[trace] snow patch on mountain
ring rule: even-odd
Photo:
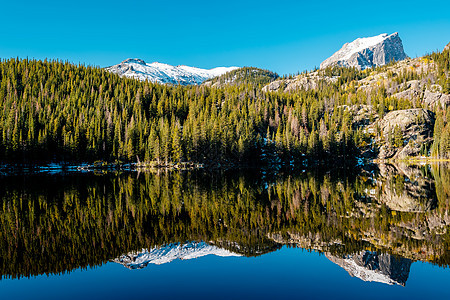
[[[204,69],[182,65],[180,66],[174,66],[158,62],[154,62],[149,64],[140,59],[130,58],[116,65],[105,68],[108,71],[125,77],[138,79],[143,81],[147,80],[164,84],[198,85],[208,79],[216,77],[233,70],[238,69],[238,67],[219,67],[211,69]]]
[[[342,60],[343,59],[349,59],[353,54],[361,51],[365,49],[376,45],[384,41],[388,36],[388,34],[384,33],[377,36],[364,38],[359,38],[354,41],[350,43],[346,43],[341,49],[341,53],[336,53],[332,56],[340,56]]]
[[[130,269],[141,269],[145,267],[149,264],[159,265],[171,262],[178,259],[184,260],[193,259],[209,255],[214,255],[222,257],[237,257],[241,255],[232,252],[204,242],[190,242],[182,244],[180,243],[169,244],[165,246],[148,249],[143,249],[139,252],[132,252],[122,255],[112,261],[121,264]]]

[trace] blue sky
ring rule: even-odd
[[[283,0],[237,1],[113,1],[13,1],[4,0],[1,6],[0,29],[0,58],[20,57],[60,59],[72,62],[104,67],[115,64],[129,57],[141,58],[148,62],[158,61],[174,65],[181,64],[206,68],[221,66],[255,66],[272,70],[283,74],[312,69],[346,43],[358,38],[387,33],[399,32],[404,44],[405,52],[412,57],[442,49],[450,40],[450,1],[287,1]]]

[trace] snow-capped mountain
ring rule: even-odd
[[[139,252],[132,252],[122,255],[112,261],[121,264],[130,269],[141,269],[145,267],[149,264],[154,264],[158,265],[168,263],[174,260],[179,259],[184,260],[197,258],[209,255],[214,255],[224,257],[236,257],[241,255],[232,252],[204,242],[189,242],[184,244],[176,243],[150,249],[143,249]]]
[[[105,68],[105,69],[118,75],[141,80],[148,80],[152,82],[187,85],[197,85],[208,79],[216,77],[233,70],[237,69],[239,67],[219,67],[211,69],[204,69],[180,65],[182,66],[173,66],[166,64],[155,62],[149,64],[140,59],[127,59],[119,64]]]
[[[381,66],[386,64],[393,60],[398,61],[408,58],[403,49],[402,41],[397,32],[390,35],[385,33],[377,36],[364,38],[359,38],[350,43],[344,44],[342,48],[320,64],[320,68],[336,65],[346,67],[355,67],[359,69],[365,69],[370,67]]]
[[[450,50],[450,43],[449,43],[444,47],[443,51]]]
[[[410,273],[411,260],[405,258],[397,257],[387,254],[377,254],[376,252],[366,251],[362,251],[361,253],[353,255],[347,255],[343,257],[337,257],[329,254],[325,254],[329,260],[343,268],[353,277],[357,277],[364,281],[385,283],[391,285],[397,284],[405,287],[405,285]]]

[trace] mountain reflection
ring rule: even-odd
[[[154,264],[158,265],[168,263],[177,259],[186,260],[193,259],[209,255],[214,255],[224,257],[240,256],[240,255],[219,247],[203,242],[189,242],[185,243],[178,243],[166,245],[159,247],[155,247],[151,249],[143,249],[137,252],[132,252],[122,255],[118,258],[114,259],[113,261],[122,265],[129,269],[141,269],[150,264]]]
[[[383,283],[392,285],[395,284],[405,286],[407,280],[409,275],[410,268],[412,261],[408,259],[387,254],[379,254],[368,251],[363,251],[353,255],[347,255],[343,257],[337,257],[327,253],[327,258],[344,269],[353,277],[357,277],[365,281],[370,281]]]
[[[188,259],[211,254],[223,256],[256,256],[276,250],[285,245],[324,252],[328,258],[348,271],[351,275],[366,280],[405,285],[412,262],[420,260],[443,266],[449,266],[450,235],[448,231],[449,217],[450,172],[448,166],[379,165],[353,174],[313,173],[262,175],[258,172],[244,172],[237,174],[197,172],[130,173],[124,174],[80,174],[9,176],[0,178],[1,189],[0,232],[0,276],[13,278],[43,274],[57,274],[114,261],[131,269],[142,268],[150,264],[158,264],[178,259]]]

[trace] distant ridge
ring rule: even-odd
[[[196,85],[198,85],[209,79],[216,77],[233,70],[238,69],[238,67],[219,67],[211,69],[204,69],[182,65],[180,66],[174,66],[162,63],[156,62],[149,64],[141,59],[133,58],[129,58],[119,64],[105,68],[106,70],[119,75],[131,78],[135,78],[141,80],[147,80],[164,84]]]

